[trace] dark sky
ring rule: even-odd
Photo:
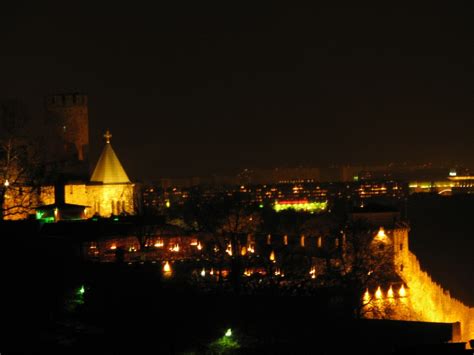
[[[33,115],[40,115],[43,96],[58,92],[80,91],[89,94],[90,108],[91,143],[95,156],[102,144],[102,133],[107,127],[112,131],[114,147],[132,178],[141,179],[170,176],[232,173],[242,168],[351,163],[421,162],[473,164],[473,42],[474,35],[473,2],[445,1],[442,6],[398,7],[394,1],[375,8],[360,5],[327,7],[320,5],[304,8],[270,5],[245,6],[240,2],[222,1],[218,4],[156,1],[152,5],[138,2],[38,1],[11,1],[0,8],[0,97],[19,97],[29,105]]]

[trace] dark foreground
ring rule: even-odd
[[[332,354],[361,352],[383,354],[402,353],[420,353],[420,348],[431,353],[437,349],[446,350],[440,345],[434,349],[426,344],[439,344],[450,340],[452,332],[451,325],[376,321],[353,321],[328,315],[326,298],[315,296],[282,297],[272,293],[256,296],[237,296],[229,292],[203,294],[192,287],[181,284],[179,279],[164,279],[156,264],[81,264],[71,257],[59,257],[50,245],[42,255],[27,247],[22,250],[23,255],[29,256],[20,262],[11,260],[6,285],[3,289],[7,296],[2,340],[1,351],[26,353],[129,354],[144,353],[167,354],[298,354],[312,353]]]

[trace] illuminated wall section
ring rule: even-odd
[[[436,322],[450,323],[461,322],[461,332],[459,341],[467,341],[474,338],[474,308],[467,306],[460,301],[452,297],[449,292],[433,281],[429,274],[421,269],[420,263],[416,256],[408,248],[408,227],[392,229],[385,232],[393,240],[394,250],[394,264],[395,268],[407,287],[403,296],[400,296],[400,285],[394,286],[391,291],[382,289],[364,295],[364,300],[370,299],[366,308],[368,318],[385,318],[401,320]]]
[[[135,214],[134,201],[134,184],[99,184],[95,185],[77,184],[73,184],[65,186],[65,203],[76,204],[87,206],[86,213],[86,218],[90,218],[97,214],[103,217],[109,217],[112,215],[117,215],[122,213],[131,214]]]
[[[54,204],[54,186],[44,186],[40,187],[39,192],[35,189],[30,187],[15,188],[14,186],[7,190],[3,207],[3,210],[7,211],[4,220],[19,220],[28,218],[29,215],[35,214],[35,208],[41,205]]]
[[[474,308],[467,306],[460,301],[452,297],[448,291],[443,289],[439,284],[435,283],[427,272],[423,271],[417,258],[413,253],[409,252],[402,275],[409,287],[409,299],[410,307],[413,311],[415,320],[433,322],[461,322],[461,340],[466,341],[474,338]]]
[[[273,205],[274,210],[278,212],[286,210],[304,211],[309,212],[320,212],[326,210],[328,205],[327,201],[319,202],[310,202],[306,200],[296,200],[294,201],[280,201],[275,202],[274,207]]]

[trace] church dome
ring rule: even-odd
[[[93,173],[91,178],[91,182],[107,184],[112,184],[131,183],[123,167],[113,149],[110,142],[110,139],[112,136],[108,130],[104,136],[106,139],[106,144],[101,154]]]

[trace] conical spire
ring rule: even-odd
[[[98,182],[106,184],[131,183],[125,171],[111,146],[110,141],[112,137],[108,129],[104,135],[106,143],[104,148],[98,161],[91,178],[91,182]]]

